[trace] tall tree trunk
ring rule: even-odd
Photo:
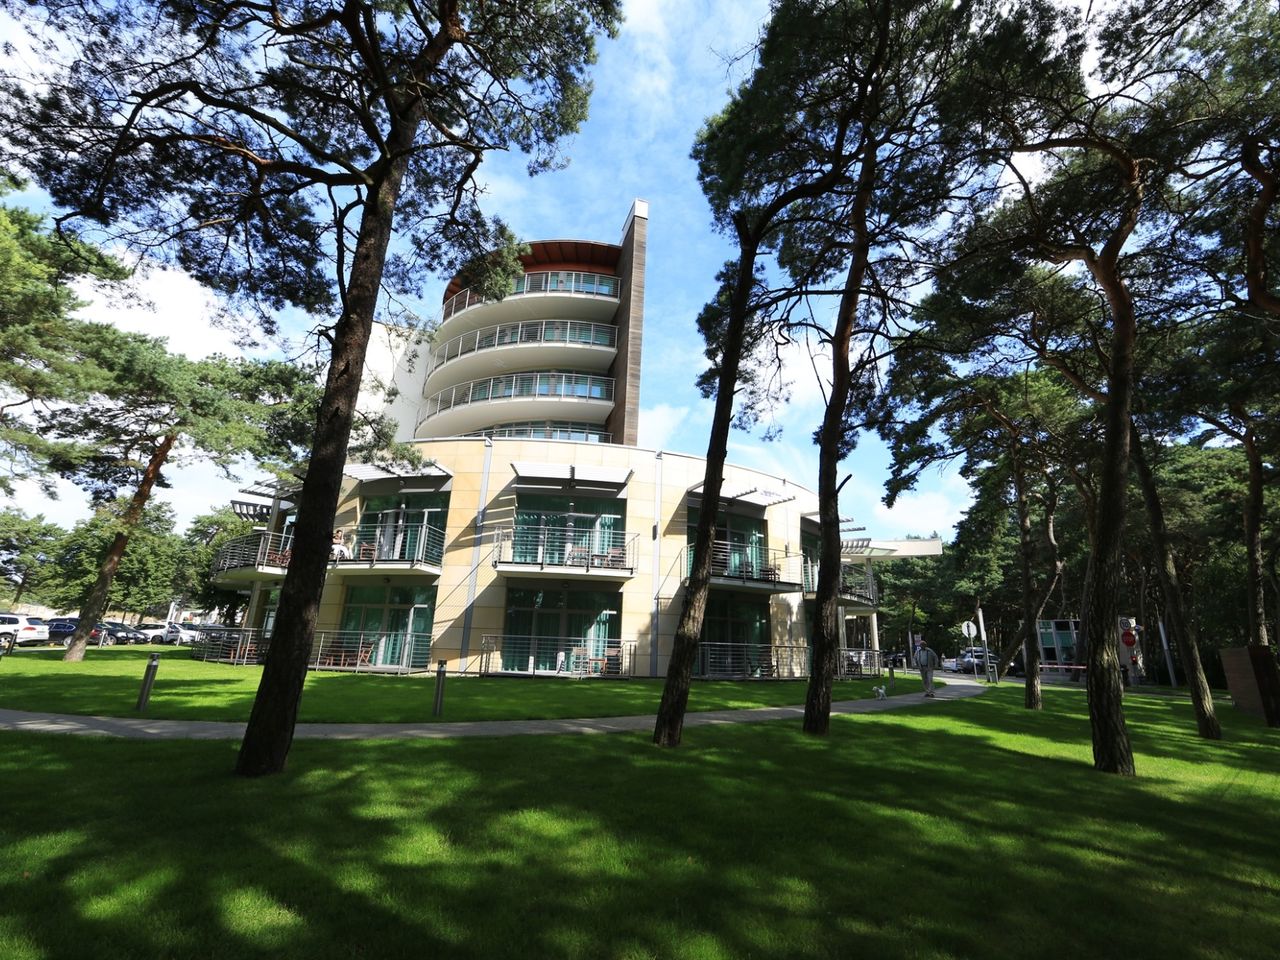
[[[1199,735],[1207,739],[1219,740],[1222,736],[1220,724],[1216,717],[1212,694],[1204,672],[1192,623],[1187,613],[1183,589],[1169,535],[1157,484],[1135,424],[1132,428],[1132,457],[1142,491],[1153,543],[1156,551],[1156,568],[1163,598],[1165,618],[1179,655],[1190,692]]]
[[[1269,641],[1266,619],[1264,569],[1262,539],[1262,521],[1264,506],[1264,468],[1252,426],[1247,426],[1243,433],[1243,445],[1248,464],[1248,485],[1244,508],[1244,521],[1247,568],[1248,612],[1251,643],[1266,646]]]
[[[720,367],[702,491],[702,504],[693,547],[693,557],[662,695],[655,721],[653,742],[660,746],[674,747],[680,744],[695,659],[709,593],[716,520],[722,488],[727,445],[753,287],[757,241],[740,227],[740,253],[720,357]]]
[[[1014,474],[1014,489],[1019,530],[1021,601],[1023,623],[1021,632],[1025,668],[1024,705],[1027,710],[1042,710],[1042,695],[1039,672],[1039,646],[1036,632],[1040,609],[1037,605],[1032,572],[1034,559],[1034,545],[1032,539],[1032,527],[1025,469],[1015,447],[1013,458]]]
[[[1086,649],[1085,658],[1094,763],[1096,770],[1130,776],[1135,774],[1134,759],[1124,718],[1123,695],[1116,643],[1118,627],[1118,590],[1121,579],[1128,484],[1130,421],[1133,387],[1134,352],[1137,338],[1136,318],[1130,293],[1114,267],[1118,249],[1105,259],[1092,258],[1088,266],[1108,297],[1113,323],[1105,416],[1104,452],[1100,472],[1094,547],[1088,563],[1082,613]]]
[[[331,546],[332,531],[360,383],[398,197],[417,125],[409,124],[388,147],[391,157],[381,180],[370,190],[362,215],[343,312],[333,330],[331,358],[307,472],[298,501],[291,560],[285,577],[267,657],[235,769],[239,775],[254,776],[277,773],[284,769],[294,733]]]
[[[842,549],[837,476],[852,380],[850,358],[853,335],[871,245],[869,211],[877,173],[877,142],[869,136],[862,145],[857,197],[849,219],[854,235],[853,252],[840,300],[831,342],[832,356],[832,379],[819,435],[819,474],[820,566],[815,596],[816,620],[811,638],[811,667],[806,696],[803,729],[808,734],[824,736],[829,732],[831,699],[839,637],[839,593],[842,571]],[[887,20],[880,25],[884,35],[888,32]]]
[[[121,559],[125,552],[131,533],[137,526],[155,483],[177,437],[175,432],[164,436],[153,452],[138,487],[122,520],[121,525],[101,562],[95,583],[80,610],[78,623],[64,657],[64,662],[78,662],[84,659],[89,636],[105,612],[109,591]]]

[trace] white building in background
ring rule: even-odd
[[[454,672],[664,676],[683,597],[702,495],[703,457],[636,447],[644,305],[647,203],[637,200],[625,221],[620,242],[548,240],[531,243],[524,275],[502,302],[482,301],[455,279],[448,287],[434,339],[410,357],[410,346],[383,329],[371,347],[370,374],[400,389],[390,410],[428,466],[396,471],[355,463],[348,464],[313,655],[316,668],[406,671],[429,669],[442,661]],[[721,677],[806,676],[818,549],[817,496],[795,480],[727,464],[718,515],[712,584],[697,673]],[[271,502],[239,505],[261,528],[222,551],[216,562],[219,581],[249,591],[247,630],[232,636],[216,655],[244,660],[260,657],[273,621],[278,588],[292,555],[290,491],[260,490]],[[874,665],[876,655],[874,560],[941,553],[939,541],[846,542],[844,671]]]

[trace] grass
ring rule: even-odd
[[[1047,689],[1043,713],[1023,711],[1020,691],[1006,686],[965,701],[834,719],[830,738],[810,740],[791,723],[690,728],[681,750],[659,751],[639,735],[393,742],[298,741],[284,776],[248,781],[229,776],[236,745],[0,734],[0,775],[7,813],[0,824],[0,955],[7,960],[165,958],[674,958],[1079,958],[1239,958],[1272,956],[1280,939],[1279,733],[1222,708],[1227,740],[1217,745],[1197,740],[1189,706],[1171,698],[1128,696],[1126,710],[1140,777],[1124,780],[1092,772],[1083,697],[1077,690]]]
[[[0,704],[1,708],[103,716],[133,716],[148,653],[157,648],[163,652],[146,717],[159,719],[247,721],[262,668],[192,661],[186,652],[169,647],[91,648],[82,664],[62,663],[62,650],[24,650],[0,661]],[[325,672],[308,674],[299,719],[305,722],[409,722],[535,719],[617,716],[656,713],[663,680],[574,680],[551,678],[448,678],[443,717],[433,718],[434,676],[394,677]],[[805,702],[805,681],[743,683],[694,683],[689,710],[702,711],[799,704]],[[871,697],[872,680],[838,683],[834,696],[841,700]],[[919,692],[919,678],[897,678],[896,692]]]

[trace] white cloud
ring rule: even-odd
[[[932,483],[922,482],[923,489],[908,492],[898,497],[892,510],[879,502],[874,509],[874,521],[878,530],[892,531],[882,535],[895,537],[941,535],[945,540],[954,537],[954,528],[972,502],[972,493],[966,481],[956,473],[948,471]]]

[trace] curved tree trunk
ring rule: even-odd
[[[1215,714],[1212,693],[1205,676],[1192,626],[1187,613],[1181,584],[1154,475],[1147,460],[1136,425],[1131,425],[1132,458],[1142,490],[1154,547],[1157,553],[1156,566],[1169,628],[1173,635],[1189,688],[1200,737],[1217,740],[1222,738],[1221,728]]]
[[[331,362],[318,416],[309,466],[298,501],[292,556],[281,592],[276,621],[260,682],[234,772],[251,777],[283,771],[293,738],[329,556],[333,526],[360,383],[399,192],[414,132],[407,128],[388,148],[397,159],[389,163],[380,182],[370,191],[362,215],[343,312],[333,330]]]
[[[703,626],[709,592],[716,519],[722,486],[728,438],[732,422],[733,404],[743,350],[753,282],[756,242],[743,232],[741,250],[720,357],[720,367],[702,491],[702,507],[693,547],[693,556],[652,739],[659,746],[675,747],[680,744],[696,653]]]
[[[64,662],[78,662],[84,659],[89,635],[106,611],[109,591],[120,562],[124,554],[132,531],[137,527],[156,481],[177,437],[175,432],[163,437],[152,454],[138,487],[122,520],[122,528],[115,536],[100,564],[98,575],[89,595],[81,606],[77,627],[71,638],[71,642],[63,658]]]

